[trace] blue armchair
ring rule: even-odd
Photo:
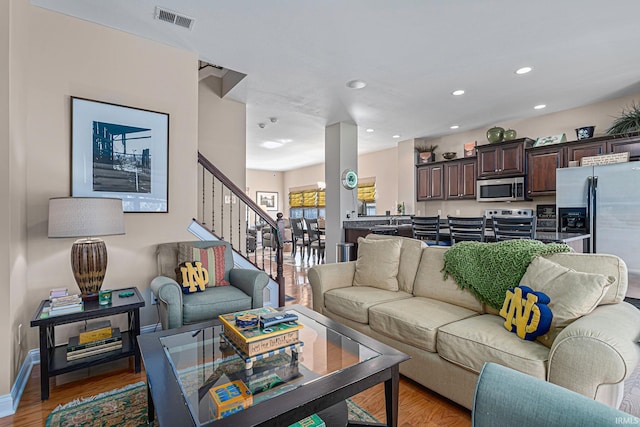
[[[222,314],[254,308],[263,307],[263,291],[268,282],[268,276],[264,271],[234,268],[233,256],[230,244],[224,241],[194,241],[158,244],[157,253],[158,276],[151,281],[151,290],[158,300],[160,321],[164,330],[213,319]],[[181,258],[179,249],[193,247],[205,249],[215,246],[225,246],[225,267],[224,278],[232,285],[228,286],[209,287],[203,292],[198,292],[190,294],[183,294],[181,285],[176,282],[175,270],[179,263],[186,260]]]

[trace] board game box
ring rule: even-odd
[[[224,328],[224,335],[238,347],[243,352],[250,357],[283,347],[298,343],[299,339],[298,331],[303,326],[297,322],[290,322],[282,323],[266,328],[260,328],[259,324],[254,326],[246,327],[240,327],[235,324],[235,317],[250,314],[259,316],[263,314],[278,312],[269,306],[255,309],[221,315],[219,316]]]

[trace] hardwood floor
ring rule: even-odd
[[[140,381],[146,381],[144,370],[138,374],[133,373],[132,360],[122,360],[111,364],[75,372],[57,377],[51,380],[50,400],[40,401],[40,382],[39,367],[35,366],[20,400],[19,406],[15,414],[0,419],[0,427],[17,426],[43,426],[48,415],[57,405],[66,403],[77,398],[87,397]],[[420,426],[471,426],[470,411],[430,391],[411,380],[401,377],[399,401],[399,427]],[[301,261],[299,253],[295,260],[289,256],[285,257],[284,273],[286,284],[286,294],[291,298],[285,304],[302,304],[311,308],[312,294],[306,273],[308,268],[314,264],[314,259]],[[353,397],[354,401],[381,421],[385,419],[384,390],[382,384]]]

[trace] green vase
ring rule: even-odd
[[[508,141],[516,139],[517,133],[516,131],[512,129],[509,129],[504,131],[504,140]]]
[[[495,127],[490,128],[487,132],[487,138],[490,143],[495,143],[500,142],[503,140],[504,136],[504,128],[495,126],[497,127]]]

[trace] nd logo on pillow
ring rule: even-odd
[[[201,262],[197,261],[192,264],[191,262],[184,262],[176,269],[181,275],[181,280],[178,280],[181,284],[183,288],[183,293],[191,293],[205,290],[205,284],[209,282],[209,275],[207,270],[203,268]]]
[[[506,329],[517,334],[521,339],[534,340],[539,336],[543,335],[549,331],[553,315],[549,307],[550,298],[545,294],[541,292],[535,292],[530,288],[526,286],[520,286],[508,290],[500,314],[505,320],[504,325]]]

